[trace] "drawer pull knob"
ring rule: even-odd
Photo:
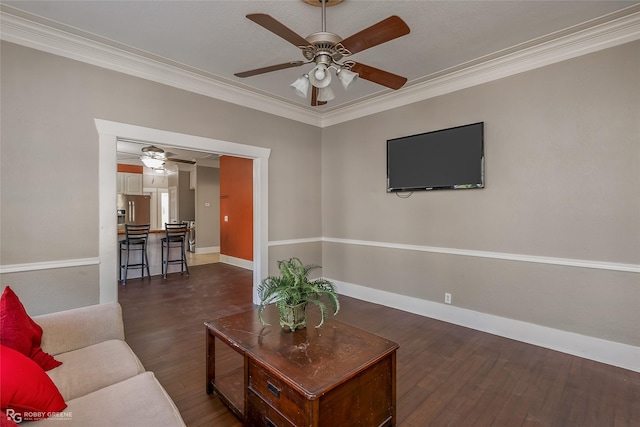
[[[276,427],[278,426],[274,423],[268,418],[266,418],[266,423],[267,427]]]
[[[281,390],[270,382],[268,380],[267,383],[267,387],[268,391],[272,394],[277,398],[281,397],[280,396],[280,392]]]

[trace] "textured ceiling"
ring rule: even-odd
[[[337,82],[331,83],[337,98],[323,107],[309,107],[309,101],[296,96],[288,86],[311,65],[240,79],[233,73],[295,60],[304,60],[297,48],[246,18],[248,13],[267,13],[303,37],[321,30],[321,8],[308,5],[301,0],[220,1],[1,1],[4,6],[26,12],[30,18],[54,27],[193,71],[213,80],[231,84],[301,108],[325,112],[391,92],[382,86],[360,79],[346,93]],[[412,30],[408,35],[356,54],[350,59],[407,77],[409,81],[401,91],[409,93],[411,86],[425,81],[454,67],[516,50],[537,40],[547,40],[553,34],[634,5],[638,1],[457,1],[345,0],[340,4],[327,8],[327,30],[345,38],[391,15],[399,15]]]

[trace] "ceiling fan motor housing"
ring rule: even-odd
[[[342,40],[342,38],[334,33],[326,32],[316,32],[306,37],[306,40],[311,44],[303,49],[303,54],[307,60],[316,62],[316,64],[323,63],[328,66],[333,62],[339,61],[346,53],[343,49],[339,49],[339,44]]]
[[[164,150],[153,145],[145,147],[144,147],[140,150],[147,155],[152,156],[159,156],[164,154]]]

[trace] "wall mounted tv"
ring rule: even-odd
[[[387,192],[403,192],[427,190],[484,188],[484,122],[472,124],[415,135],[387,140]]]

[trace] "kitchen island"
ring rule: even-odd
[[[151,275],[162,275],[162,267],[161,240],[165,235],[165,229],[155,229],[149,231],[149,238],[147,244],[147,254],[149,265],[149,270]],[[127,281],[130,279],[136,279],[141,277],[141,273],[140,269],[130,269],[127,274]],[[140,263],[141,251],[133,251],[131,254],[130,264]],[[168,273],[179,272],[180,270],[180,265],[172,264],[168,265]],[[118,228],[118,248],[119,246],[119,241],[123,240],[125,235],[124,226]],[[189,248],[187,242],[185,248]],[[172,248],[172,255],[174,250],[177,250]],[[122,256],[125,256],[124,250]]]

